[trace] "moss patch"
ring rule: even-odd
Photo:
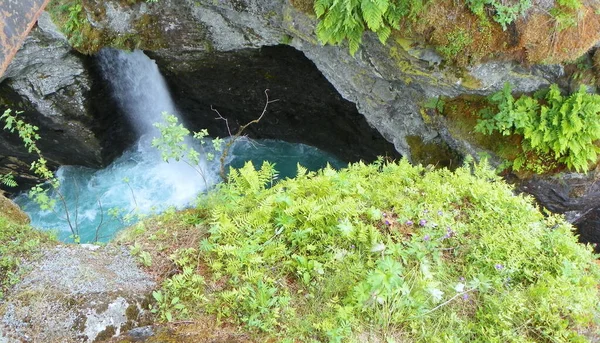
[[[304,13],[311,15],[315,15],[314,8],[314,1],[312,0],[289,0],[292,5],[292,6]]]
[[[437,167],[445,167],[452,170],[460,166],[462,158],[444,142],[424,142],[420,136],[407,136],[406,140],[410,148],[413,163],[420,164],[425,166],[430,165]]]
[[[107,325],[106,329],[99,333],[94,341],[95,342],[102,342],[112,337],[116,334],[116,328],[112,325],[108,326]]]
[[[600,39],[600,15],[598,15],[596,9],[590,6],[584,6],[577,15],[575,25],[561,30],[559,24],[554,17],[547,13],[542,12],[533,14],[525,21],[519,23],[519,29],[521,33],[519,45],[526,54],[526,60],[531,63],[558,63],[568,61],[573,61],[590,49]]]
[[[493,20],[490,13],[479,16],[472,13],[464,3],[451,0],[440,0],[427,6],[427,9],[419,13],[414,20],[406,19],[402,22],[401,29],[392,34],[431,45],[452,64],[460,66],[472,65],[490,59],[500,59],[531,63],[557,63],[574,60],[592,47],[600,38],[600,15],[594,4],[588,4],[572,13],[572,26],[562,26],[558,19],[546,11],[532,9],[528,15],[507,26],[506,30]]]
[[[9,221],[16,224],[24,225],[29,224],[30,220],[26,213],[25,213],[13,202],[9,199],[1,195],[0,196],[0,214],[3,216]]]
[[[95,22],[100,22],[106,18],[106,4],[95,0],[54,0],[47,6],[52,19],[67,37],[71,45],[78,51],[84,54],[94,54],[104,47],[111,47],[124,50],[142,49],[155,50],[164,46],[165,44],[158,18],[154,15],[144,14],[133,20],[131,24],[132,32],[115,32],[107,28],[100,28],[93,26],[87,19],[88,14]],[[131,0],[118,2],[123,7],[132,6],[141,1]]]

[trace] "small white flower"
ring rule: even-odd
[[[375,243],[371,249],[371,252],[380,252],[386,249],[385,244],[381,243]]]
[[[429,291],[436,303],[442,300],[444,293],[444,292],[436,288],[430,288]]]
[[[457,293],[460,293],[464,291],[465,286],[466,285],[462,283],[458,283],[455,287],[454,289],[455,289]]]

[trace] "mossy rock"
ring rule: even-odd
[[[13,201],[0,194],[0,214],[9,220],[17,224],[24,225],[29,224],[30,220],[27,214],[20,209]]]

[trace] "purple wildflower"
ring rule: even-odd
[[[459,280],[462,282],[464,282],[466,279],[462,276],[458,278],[460,279]]]
[[[443,214],[444,213],[440,210],[437,212],[439,216],[442,216]]]
[[[449,227],[445,228],[447,229],[447,233],[444,235],[442,239],[447,239],[452,237],[456,234],[455,231],[454,231]]]
[[[427,220],[423,219],[422,218],[419,222],[420,227],[421,226],[425,226],[427,224]]]
[[[387,220],[385,220],[385,224],[389,226],[390,224],[391,223]]]
[[[429,236],[428,234],[424,236],[423,240],[426,241],[430,241],[430,234]]]
[[[464,300],[468,300],[469,297],[467,293],[466,293],[462,295],[462,299]]]
[[[384,212],[382,215],[385,219],[387,217],[387,213]]]
[[[414,224],[413,221],[409,220],[404,223],[408,226],[412,226]]]
[[[504,267],[502,264],[496,264],[495,267],[497,270],[501,270],[505,268]]]

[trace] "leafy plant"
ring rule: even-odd
[[[447,58],[451,59],[456,57],[462,50],[473,42],[473,40],[465,30],[461,28],[448,32],[448,45],[438,47],[438,51]]]
[[[599,148],[595,143],[600,137],[600,123],[598,119],[600,111],[600,96],[587,93],[586,88],[583,84],[577,92],[569,96],[563,96],[557,85],[552,85],[547,92],[540,92],[533,97],[523,96],[515,100],[511,93],[511,88],[509,84],[505,84],[504,89],[492,95],[489,99],[491,103],[497,106],[497,112],[487,110],[481,113],[482,118],[475,127],[476,131],[488,134],[497,131],[505,135],[519,134],[523,136],[523,153],[534,152],[543,156],[550,155],[557,161],[564,164],[569,168],[584,172],[588,170],[590,163],[595,163],[597,159]],[[512,167],[518,171],[527,159],[525,154],[516,158]]]
[[[68,226],[71,232],[70,238],[76,243],[80,242],[77,214],[72,218],[64,197],[59,188],[60,183],[48,166],[47,160],[43,156],[41,151],[36,144],[40,138],[38,132],[39,128],[24,121],[19,116],[22,112],[14,112],[8,108],[0,117],[0,121],[4,121],[4,129],[12,133],[17,133],[27,151],[38,158],[31,163],[30,170],[42,181],[29,190],[28,195],[42,210],[52,211],[58,214],[58,211],[64,212],[64,219]],[[4,175],[0,179],[4,183],[17,185],[11,175]],[[57,211],[57,202],[61,203],[58,210]],[[97,227],[97,234],[100,227],[102,223]]]
[[[486,16],[485,7],[488,6],[494,10],[493,19],[502,26],[503,30],[506,30],[508,25],[514,22],[518,17],[524,15],[532,5],[532,0],[516,0],[512,1],[490,0],[466,0],[467,5],[473,13],[481,17]]]
[[[423,105],[424,108],[437,110],[436,111],[439,113],[443,113],[445,104],[445,102],[444,98],[440,97],[434,97],[432,98],[428,98]]]
[[[15,179],[14,180],[14,175],[11,173],[6,174],[0,175],[0,183],[8,187],[16,187],[17,185],[17,183]]]
[[[581,0],[558,0],[556,5],[550,10],[550,13],[555,20],[558,27],[559,32],[570,27],[576,26],[578,21],[579,10],[582,6]]]
[[[186,243],[195,238],[197,242],[170,255],[178,274],[167,276],[161,287],[158,302],[164,310],[157,310],[165,320],[190,319],[208,311],[222,320],[239,324],[258,335],[258,341],[305,342],[361,342],[371,333],[381,341],[438,342],[528,342],[533,337],[545,337],[557,342],[585,341],[577,331],[597,319],[597,281],[600,274],[590,249],[578,244],[571,227],[560,216],[543,216],[529,198],[518,196],[485,164],[467,164],[453,172],[411,166],[408,162],[386,163],[380,161],[371,165],[357,163],[339,171],[327,168],[315,173],[300,167],[296,178],[274,182],[275,169],[267,162],[257,171],[250,162],[238,170],[230,170],[229,181],[200,196],[197,213],[205,218],[180,232],[173,228],[187,225],[170,223],[170,238],[186,233]],[[147,244],[168,245],[159,231],[146,232]],[[192,282],[192,275],[202,278]]]
[[[214,153],[203,151],[207,141],[205,138],[208,136],[207,130],[193,133],[193,138],[200,143],[200,152],[191,146],[190,131],[180,124],[176,116],[163,112],[164,123],[156,123],[153,125],[160,130],[160,136],[156,137],[152,140],[152,146],[159,150],[164,161],[168,162],[169,160],[182,161],[189,165],[201,176],[207,188],[209,185],[207,178],[206,171],[201,165],[201,156],[205,157],[209,162],[215,158]],[[212,139],[212,149],[220,152],[223,141],[218,138]]]
[[[316,0],[314,4],[315,13],[320,20],[316,28],[316,33],[320,41],[326,44],[340,44],[344,39],[348,41],[350,54],[354,55],[360,46],[364,30],[368,29],[376,33],[383,45],[390,36],[392,29],[399,29],[400,20],[405,17],[415,20],[419,12],[423,11],[427,5],[428,0],[402,0],[395,2],[387,0],[362,0],[358,1],[348,0],[339,1],[329,0]]]

